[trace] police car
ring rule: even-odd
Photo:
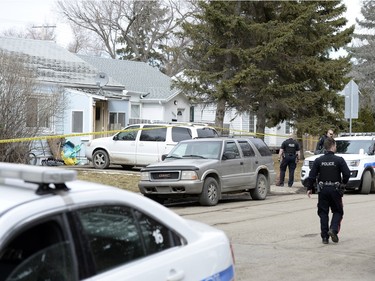
[[[375,157],[374,153],[375,137],[375,133],[357,133],[350,135],[343,134],[339,137],[335,138],[337,149],[336,155],[343,157],[347,164],[350,170],[350,179],[346,186],[346,190],[353,190],[358,191],[363,194],[368,194],[375,191],[374,179]],[[315,159],[322,155],[315,155],[305,159],[301,171],[301,177],[302,185],[308,176],[313,163]]]
[[[76,180],[76,171],[53,167],[39,167],[16,164],[0,163],[0,280],[51,280],[55,281],[90,280],[209,280],[234,280],[234,259],[230,243],[224,232],[204,224],[184,219],[165,207],[138,194],[107,186]]]

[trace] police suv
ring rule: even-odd
[[[0,163],[0,281],[51,280],[55,281],[96,280],[137,280],[141,281],[158,280],[234,280],[234,259],[229,240],[223,231],[198,222],[184,219],[165,207],[136,193],[98,184],[75,180],[76,171],[53,167],[41,167],[4,163]]]
[[[352,133],[351,135],[347,134],[341,134],[339,137],[335,138],[337,149],[336,155],[343,157],[347,164],[350,170],[350,179],[346,186],[346,190],[353,190],[358,191],[363,194],[368,194],[375,191],[374,179],[375,157],[374,151],[375,137],[375,133]],[[311,168],[315,159],[322,155],[315,155],[305,159],[301,171],[301,180],[303,185],[308,176]]]

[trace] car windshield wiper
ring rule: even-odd
[[[199,158],[206,159],[206,157],[199,155],[195,155],[191,154],[189,155],[185,155],[181,156],[185,158],[186,157],[194,157]]]
[[[167,156],[166,157],[166,158],[170,158],[181,159],[182,157],[174,155],[169,155]]]

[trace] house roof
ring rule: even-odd
[[[18,57],[26,62],[29,68],[35,71],[36,79],[41,82],[54,83],[72,87],[97,87],[96,80],[99,70],[80,58],[76,55],[61,47],[52,41],[5,37],[0,37],[0,49]],[[117,91],[124,89],[123,84],[116,81],[112,78],[109,78],[108,87],[118,87]]]
[[[137,93],[145,95],[144,100],[164,100],[168,101],[181,92],[177,89],[171,89],[172,79],[155,68],[143,62],[138,62],[125,60],[121,60],[89,56],[79,55],[79,57],[105,73],[111,77],[125,85],[126,90],[131,93]]]

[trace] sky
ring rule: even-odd
[[[56,11],[56,0],[0,0],[0,32],[4,30],[13,29],[17,31],[23,30],[30,26],[52,25],[56,25],[56,44],[66,47],[71,40],[72,37],[69,25],[59,17]],[[344,0],[348,10],[346,14],[350,25],[355,24],[355,18],[360,16],[361,0]]]

